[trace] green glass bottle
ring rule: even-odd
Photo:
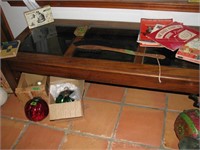
[[[60,103],[69,102],[73,102],[74,100],[74,99],[70,97],[70,93],[71,94],[74,92],[70,90],[66,90],[61,92],[60,93],[56,99],[56,103]]]

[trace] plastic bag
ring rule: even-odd
[[[50,85],[50,92],[54,99],[55,100],[61,92],[68,89],[69,90],[73,91],[73,92],[72,95],[71,93],[69,97],[76,100],[80,100],[81,98],[80,92],[79,88],[75,85],[71,83],[62,83],[60,84],[56,84]]]

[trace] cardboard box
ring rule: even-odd
[[[4,75],[0,69],[0,75],[1,85],[4,90],[8,93],[13,93],[12,89],[11,88]]]
[[[36,74],[22,73],[20,77],[20,79],[17,88],[16,87],[15,92],[19,100],[24,104],[28,101],[34,97],[40,97],[46,101],[48,104],[49,88],[48,84],[49,80],[47,76],[38,75]]]
[[[78,80],[65,78],[53,77],[51,75],[50,80],[50,89],[52,84],[53,85],[64,83],[70,83],[74,85],[79,89],[80,99],[75,99],[75,101],[71,102],[59,103],[55,103],[55,100],[52,95],[50,91],[49,94],[49,116],[50,120],[54,120],[68,118],[80,117],[83,116],[82,98],[83,97],[84,89],[84,80]]]

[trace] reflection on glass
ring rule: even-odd
[[[75,37],[73,33],[75,29],[75,27],[68,27],[60,26],[56,26],[53,24],[49,24],[44,26],[43,26],[32,29],[30,33],[26,38],[21,44],[20,49],[20,51],[26,52],[37,53],[47,54],[58,55],[63,55],[71,43],[74,38]]]

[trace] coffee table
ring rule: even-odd
[[[2,70],[13,90],[16,88],[21,72],[38,74],[50,76],[55,76],[78,79],[83,79],[87,81],[101,83],[111,84],[129,87],[144,88],[144,89],[155,90],[179,93],[194,94],[199,94],[199,65],[181,60],[175,58],[175,53],[163,48],[154,48],[140,47],[137,42],[137,36],[139,32],[139,23],[96,21],[66,20],[55,20],[55,22],[47,25],[30,30],[27,27],[16,39],[21,40],[21,44],[20,49],[16,57],[2,60]],[[87,44],[129,49],[136,52],[160,54],[166,56],[166,59],[157,61],[157,59],[140,56],[132,56],[115,52],[105,51],[98,51],[84,50],[76,47],[83,45],[89,45]],[[84,37],[76,36],[73,34],[77,26],[88,26],[89,28]]]

